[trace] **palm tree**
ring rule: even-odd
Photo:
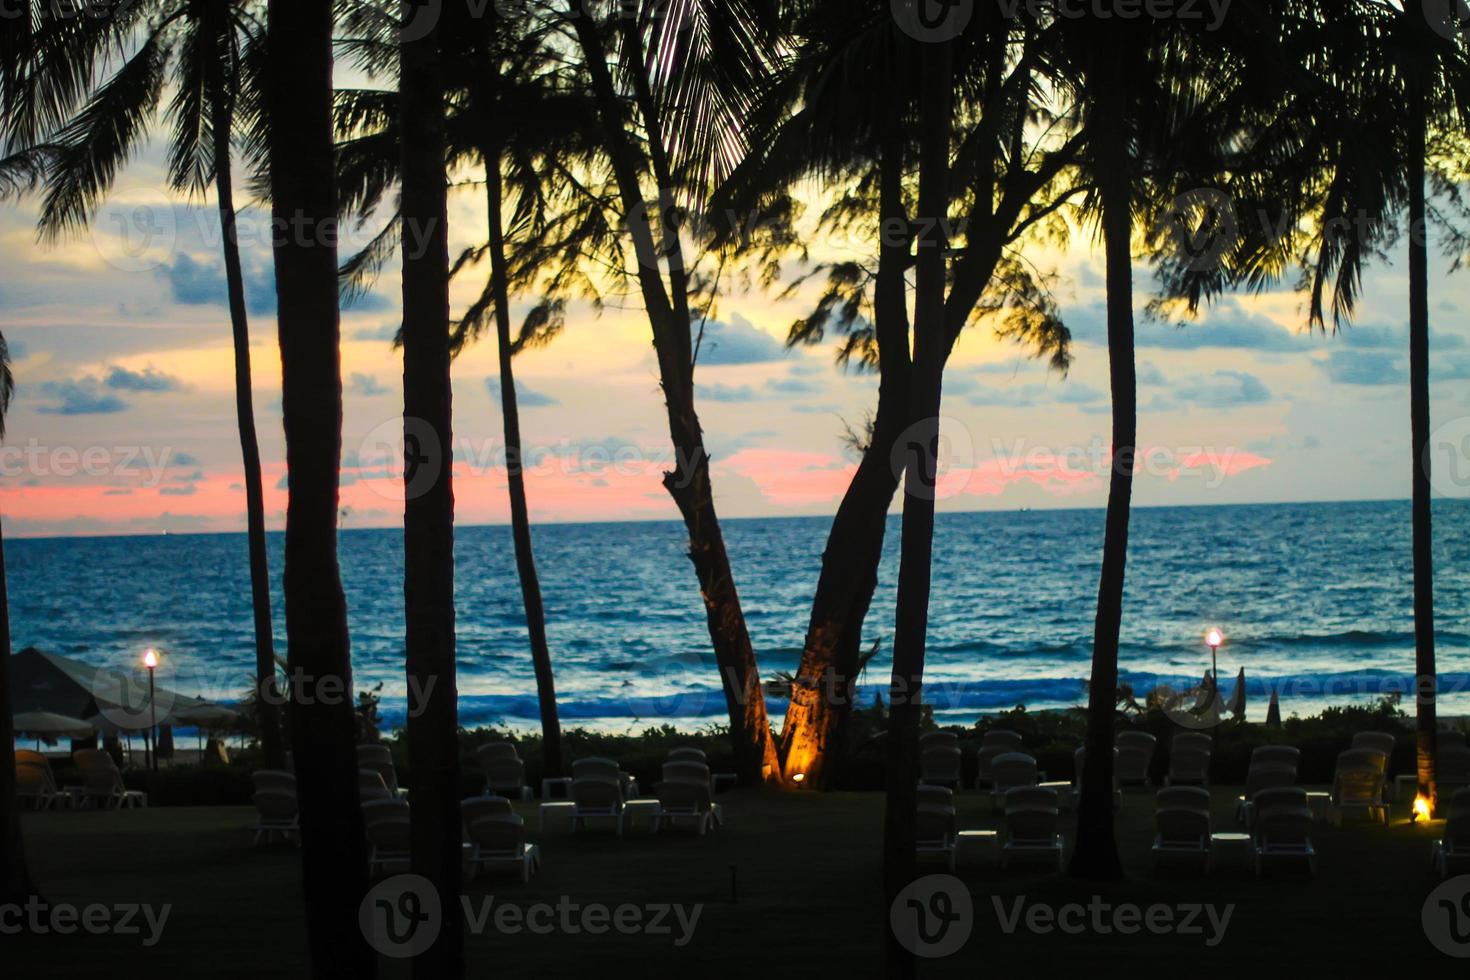
[[[780,66],[756,107],[750,153],[717,195],[712,211],[777,213],[790,206],[781,197],[799,182],[816,176],[843,188],[821,224],[843,233],[856,226],[875,228],[876,264],[848,260],[815,267],[828,283],[813,312],[793,325],[788,344],[811,344],[839,332],[838,363],[880,374],[876,409],[860,443],[861,460],[837,511],[826,544],[801,659],[782,733],[782,761],[787,780],[801,773],[803,788],[830,785],[837,768],[827,763],[838,751],[862,658],[862,627],[873,598],[889,509],[901,475],[894,466],[896,443],[908,424],[911,359],[906,272],[912,261],[906,162],[913,157],[912,119],[919,63],[886,3],[792,4],[791,57]],[[964,216],[946,309],[946,359],[966,325],[984,320],[1065,374],[1069,361],[1068,334],[1038,279],[1015,253],[1018,242],[1049,217],[1076,190],[1058,180],[1081,141],[1038,137],[1027,129],[1033,118],[1060,123],[1033,100],[1030,86],[1044,50],[1042,34],[1020,20],[976,27],[991,38],[1010,38],[962,55],[966,166],[951,190],[954,209]],[[1027,53],[1010,61],[1014,48]]]
[[[613,16],[624,88],[614,82],[603,29],[578,2],[571,0],[566,9],[597,106],[606,157],[613,172],[626,231],[633,245],[637,279],[653,338],[676,463],[662,481],[684,520],[727,707],[737,772],[743,782],[781,781],[781,770],[759,682],[759,673],[715,506],[708,454],[695,404],[692,272],[679,237],[680,195],[703,195],[727,168],[732,149],[742,143],[738,121],[743,117],[748,80],[760,70],[762,17],[744,0],[627,5]],[[642,141],[629,135],[627,105]],[[667,115],[693,121],[682,131]],[[654,199],[644,194],[644,180],[651,180]],[[686,141],[670,137],[683,131]]]
[[[376,961],[358,924],[358,909],[367,889],[367,857],[358,794],[350,646],[337,551],[337,520],[340,478],[342,398],[337,270],[337,200],[333,161],[332,11],[329,3],[270,0],[267,38],[266,111],[272,215],[279,233],[274,245],[283,387],[282,400],[289,480],[284,573],[288,657],[298,686],[290,700],[292,741],[299,789],[303,881],[313,975],[324,977],[373,977]]]
[[[17,793],[15,750],[10,677],[11,647],[7,585],[5,575],[3,531],[0,531],[0,902],[22,904],[37,891],[29,873],[24,850]],[[5,435],[5,422],[14,388],[9,351],[4,337],[0,334],[0,439]]]
[[[423,692],[408,714],[408,744],[413,776],[412,867],[437,889],[441,908],[454,909],[459,902],[461,861],[460,778],[455,651],[453,455],[450,362],[448,229],[444,82],[440,65],[440,20],[429,31],[400,43],[402,273],[405,449],[404,584],[406,620],[406,669],[410,692]],[[460,916],[445,915],[442,935],[415,958],[414,976],[453,978],[464,974]]]
[[[169,182],[173,190],[202,195],[212,184],[217,199],[234,354],[236,410],[244,473],[257,684],[261,742],[266,767],[284,768],[284,748],[274,687],[276,674],[261,465],[254,413],[247,305],[238,239],[232,168],[231,139],[248,108],[246,57],[260,39],[259,3],[254,0],[152,0],[109,12],[105,18],[75,18],[103,37],[113,37],[148,16],[142,35],[128,40],[134,51],[96,89],[76,117],[48,140],[54,155],[39,223],[42,238],[53,241],[69,231],[83,229],[112,186],[119,171],[147,139],[169,84],[177,89],[163,116],[170,129]],[[69,39],[68,50],[75,48],[80,39]]]

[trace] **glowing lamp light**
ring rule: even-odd
[[[151,671],[157,667],[159,662],[157,652],[151,648],[145,652],[143,659],[144,666]]]
[[[1223,644],[1223,636],[1219,629],[1211,628],[1207,633],[1205,639],[1206,644],[1213,649],[1217,648]]]
[[[1420,820],[1421,819],[1427,821],[1431,819],[1431,813],[1429,800],[1424,795],[1418,795],[1414,801],[1411,818],[1411,822]]]
[[[805,773],[799,773],[794,774],[792,778],[793,782],[800,783],[804,781],[805,777]]]

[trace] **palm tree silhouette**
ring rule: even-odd
[[[373,977],[376,960],[358,924],[358,910],[367,891],[367,853],[359,801],[349,633],[338,559],[336,523],[340,481],[342,396],[336,242],[338,205],[333,160],[333,13],[330,4],[269,0],[264,95],[268,179],[276,237],[274,245],[283,390],[282,402],[289,480],[284,572],[288,662],[301,681],[289,702],[291,736],[298,783],[306,919],[313,976]]]
[[[234,356],[236,411],[243,463],[257,684],[265,696],[258,698],[261,746],[267,767],[284,768],[284,748],[274,687],[276,676],[261,466],[254,414],[247,301],[238,238],[231,145],[237,130],[256,127],[248,61],[259,56],[261,6],[250,0],[158,0],[108,10],[106,17],[74,17],[81,26],[58,47],[58,57],[47,62],[50,75],[74,73],[84,45],[99,46],[137,26],[138,35],[127,39],[133,53],[95,87],[87,104],[46,141],[50,157],[39,227],[43,239],[52,241],[85,227],[114,184],[119,171],[146,141],[160,114],[169,127],[169,185],[174,190],[202,196],[212,185],[217,200]],[[167,86],[177,89],[166,109],[162,104]],[[89,64],[106,65],[105,57]]]

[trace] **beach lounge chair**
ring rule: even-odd
[[[942,730],[921,733],[919,744],[921,751],[933,746],[943,746],[958,747],[958,735],[952,731]]]
[[[84,749],[73,753],[73,759],[81,773],[83,784],[83,804],[106,809],[121,809],[147,806],[147,794],[141,791],[128,790],[124,785],[121,774],[109,754],[99,749]]]
[[[675,760],[671,758],[662,765],[662,783],[687,782],[700,784],[708,789],[710,799],[713,800],[715,782],[708,766],[701,761],[685,760]],[[720,804],[712,803],[709,808],[714,826],[723,825],[723,809]]]
[[[1119,786],[1130,785],[1152,786],[1150,772],[1157,739],[1149,733],[1135,730],[1127,730],[1117,734],[1115,741],[1116,756],[1115,771]]]
[[[1312,815],[1307,803],[1306,791],[1295,786],[1262,790],[1253,801],[1253,834],[1255,871],[1258,875],[1264,873],[1268,862],[1305,863],[1309,871],[1316,873],[1316,855],[1310,839]]]
[[[1443,837],[1433,843],[1432,858],[1435,868],[1442,878],[1447,878],[1454,874],[1470,871],[1470,789],[1462,789],[1456,793],[1450,802]]]
[[[983,734],[981,743],[982,747],[989,746],[999,746],[1004,748],[1008,751],[1013,751],[1017,752],[1024,751],[1024,744],[1021,735],[1013,731],[998,729],[992,729]]]
[[[975,784],[976,789],[990,789],[993,785],[993,763],[997,757],[1016,751],[1011,746],[1000,744],[982,745],[977,754],[977,774]]]
[[[1062,867],[1063,853],[1063,841],[1058,829],[1057,795],[1054,790],[1037,786],[1013,788],[1007,792],[1005,799],[1004,827],[1000,855],[1000,865],[1004,870],[1012,857],[1040,854],[1055,862],[1059,871]]]
[[[380,772],[373,769],[359,769],[358,774],[359,797],[361,802],[365,804],[370,802],[389,801],[396,799],[396,795],[389,789]]]
[[[962,752],[956,745],[934,744],[921,749],[920,782],[927,784],[944,786],[957,789],[961,783],[961,772]]]
[[[525,883],[540,866],[539,846],[525,842],[525,827],[523,818],[513,812],[510,801],[503,797],[489,795],[462,800],[461,817],[466,843],[466,860],[472,878],[479,870],[498,870],[515,871]]]
[[[683,761],[691,761],[707,764],[707,756],[703,750],[693,747],[680,747],[672,750],[669,754],[666,761],[670,762]]]
[[[1334,824],[1340,826],[1345,814],[1360,813],[1375,821],[1388,822],[1388,809],[1384,799],[1385,776],[1382,765],[1383,753],[1372,750],[1359,749],[1345,751],[1339,755],[1329,800],[1328,815]]]
[[[524,762],[519,757],[500,755],[482,756],[477,760],[485,775],[485,793],[510,798],[529,800],[533,798],[533,789],[526,783]]]
[[[1452,798],[1460,791],[1470,787],[1470,750],[1463,746],[1443,746],[1439,748],[1436,763],[1436,774],[1439,794],[1442,800]]]
[[[571,821],[573,831],[585,828],[588,819],[612,819],[617,833],[621,837],[623,827],[624,783],[616,762],[605,758],[592,757],[574,761],[571,795],[574,806]]]
[[[1012,789],[1037,786],[1041,780],[1035,758],[1025,753],[1009,752],[997,757],[993,763],[993,784],[991,795],[993,805],[1006,799],[1006,794]]]
[[[1360,732],[1354,735],[1351,746],[1352,749],[1365,749],[1379,752],[1384,756],[1385,772],[1387,771],[1387,764],[1391,761],[1396,743],[1395,736],[1389,733],[1375,732]]]
[[[410,865],[410,810],[407,801],[391,797],[363,802],[361,807],[369,849],[369,875],[378,872],[407,871]]]
[[[686,820],[700,837],[720,824],[719,805],[711,800],[711,784],[707,778],[703,780],[672,779],[660,782],[655,788],[659,809],[655,819],[655,831],[674,826]]]
[[[1211,751],[1194,743],[1186,743],[1182,746],[1176,742],[1171,748],[1168,772],[1166,778],[1166,786],[1185,785],[1208,786],[1211,757]]]
[[[1074,751],[1074,768],[1073,787],[1074,799],[1080,799],[1086,754],[1086,749],[1084,745]],[[1119,751],[1115,746],[1114,751],[1114,773],[1113,777],[1114,809],[1120,809],[1122,802],[1121,783],[1118,770]]]
[[[1213,753],[1214,740],[1207,732],[1179,732],[1173,736],[1170,743],[1171,753],[1175,750],[1182,748],[1196,748]]]
[[[956,832],[954,807],[921,803],[917,807],[915,825],[915,856],[920,860],[934,856],[940,857],[952,873],[955,869]]]
[[[400,792],[391,751],[385,744],[365,744],[357,746],[356,755],[359,770],[371,770],[378,773],[391,794],[396,796]]]
[[[269,843],[273,835],[279,834],[284,839],[299,844],[299,815],[297,799],[297,782],[294,773],[281,770],[258,770],[252,773],[253,794],[252,799],[257,811],[257,822],[251,829],[254,833],[254,844]]]
[[[40,752],[22,749],[15,749],[17,796],[22,807],[37,810],[48,810],[68,800],[68,796],[59,790],[48,759]]]
[[[1236,810],[1236,819],[1243,826],[1250,828],[1255,796],[1264,790],[1296,786],[1297,775],[1295,766],[1274,764],[1258,765],[1253,762],[1248,772],[1244,793],[1238,798]]]
[[[620,769],[614,760],[601,757],[588,757],[573,761],[572,776],[574,781],[579,778],[605,778],[609,772],[615,775],[622,788],[624,798],[629,799],[637,796],[638,790],[637,781],[628,773]]]
[[[954,807],[954,792],[948,788],[940,786],[920,784],[917,788],[916,794],[917,806],[927,806]]]
[[[511,741],[496,741],[481,745],[475,751],[476,757],[482,760],[491,757],[504,757],[519,758],[517,747]]]
[[[1211,799],[1207,789],[1191,786],[1177,786],[1161,789],[1156,795],[1156,821],[1157,833],[1152,849],[1155,867],[1180,865],[1197,866],[1204,870],[1209,869],[1212,824],[1210,811]]]
[[[1299,767],[1301,751],[1293,746],[1275,745],[1259,746],[1253,750],[1249,765],[1250,769],[1269,767],[1288,767],[1295,773]]]

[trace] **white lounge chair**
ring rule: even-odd
[[[361,803],[396,800],[397,796],[388,787],[380,772],[374,769],[358,769],[358,778],[359,798]]]
[[[482,760],[489,758],[501,758],[506,757],[519,758],[518,750],[514,743],[507,741],[496,741],[481,745],[475,751],[476,758]]]
[[[916,798],[918,806],[930,806],[949,807],[954,808],[954,792],[948,788],[940,786],[920,784],[916,790]]]
[[[670,762],[685,761],[692,761],[707,764],[707,756],[703,750],[693,747],[679,747],[670,751],[666,761]]]
[[[357,746],[356,751],[358,770],[371,770],[379,774],[384,784],[392,795],[399,796],[399,787],[392,755],[388,746],[381,744],[366,744]]]
[[[252,797],[252,801],[257,811],[257,822],[251,829],[254,833],[253,844],[269,843],[274,835],[300,846],[299,831],[299,810],[296,793],[277,789],[256,790]]]
[[[1249,828],[1251,824],[1255,797],[1264,790],[1296,786],[1297,776],[1296,767],[1276,764],[1257,765],[1253,762],[1248,774],[1244,792],[1237,801],[1236,819],[1242,826]]]
[[[1193,743],[1178,744],[1177,739],[1171,748],[1168,773],[1165,780],[1166,786],[1185,785],[1208,787],[1211,751]]]
[[[956,833],[954,807],[922,803],[917,806],[915,822],[915,856],[919,859],[937,856],[943,860],[952,873],[955,869]]]
[[[508,870],[517,873],[524,883],[541,867],[539,846],[525,842],[525,826],[523,818],[513,812],[509,800],[496,796],[482,796],[461,801],[461,816],[467,849],[466,859],[472,878],[479,870]]]
[[[83,749],[74,753],[73,757],[83,779],[83,805],[90,805],[106,809],[122,809],[147,806],[148,798],[145,792],[126,789],[121,774],[110,756],[104,751],[96,749]]]
[[[479,764],[485,775],[485,793],[504,797],[510,799],[531,800],[534,794],[530,786],[526,783],[524,762],[519,757],[500,755],[486,757],[479,757]]]
[[[588,757],[583,759],[574,760],[572,767],[572,777],[574,781],[581,778],[607,778],[609,773],[614,774],[621,786],[624,799],[631,799],[638,795],[638,782],[628,773],[620,769],[616,761],[601,757]]]
[[[611,819],[617,832],[620,837],[623,830],[623,806],[625,799],[621,774],[615,761],[595,757],[574,761],[571,795],[574,806],[571,818],[571,826],[574,831],[584,829],[590,819]]]
[[[997,757],[992,764],[992,776],[993,786],[991,792],[992,806],[1005,800],[1008,792],[1014,789],[1037,786],[1041,780],[1035,757],[1024,753],[1008,752]]]
[[[1200,867],[1203,871],[1209,869],[1212,825],[1209,792],[1201,787],[1189,786],[1178,786],[1161,789],[1156,795],[1156,821],[1157,833],[1152,849],[1156,867],[1181,864]]]
[[[1294,773],[1299,767],[1301,751],[1297,748],[1292,746],[1278,745],[1259,746],[1253,750],[1249,764],[1250,768],[1273,766],[1288,766]]]
[[[1451,799],[1443,837],[1433,843],[1432,857],[1434,867],[1442,878],[1470,870],[1470,789],[1462,789]]]
[[[361,808],[369,849],[369,874],[408,871],[411,861],[410,805],[402,799],[390,798],[362,802]]]
[[[1329,799],[1328,814],[1334,824],[1340,826],[1345,814],[1362,814],[1372,820],[1388,824],[1388,808],[1384,800],[1385,775],[1382,764],[1383,754],[1375,750],[1358,749],[1343,752],[1339,756]]]
[[[59,790],[48,759],[41,752],[16,748],[16,795],[22,807],[37,810],[48,810],[70,798]]]
[[[984,733],[982,737],[981,746],[998,746],[1010,751],[1020,752],[1024,750],[1024,744],[1021,735],[1013,731],[1000,729],[993,729]]]
[[[1013,788],[1007,792],[1005,799],[1004,827],[1000,857],[1001,868],[1006,868],[1013,857],[1039,854],[1054,862],[1059,871],[1062,867],[1063,855],[1063,841],[1058,829],[1057,795],[1054,790],[1037,786]]]
[[[1351,746],[1352,749],[1364,749],[1378,752],[1383,755],[1386,770],[1387,763],[1391,761],[1397,740],[1393,734],[1379,732],[1359,732],[1354,735]]]
[[[957,789],[961,782],[961,772],[962,752],[956,745],[933,744],[921,750],[920,782],[927,784],[943,786]]]
[[[688,822],[697,835],[701,836],[721,823],[720,806],[711,800],[711,783],[707,777],[703,780],[693,779],[673,779],[660,782],[655,788],[659,806],[655,819],[655,829],[660,831],[666,827],[676,826],[681,822]]]
[[[938,730],[924,733],[920,736],[919,743],[921,751],[934,746],[944,746],[958,748],[958,734],[945,730]]]
[[[1117,734],[1115,741],[1116,756],[1115,771],[1119,786],[1138,785],[1148,787],[1152,785],[1150,771],[1157,744],[1157,738],[1150,733],[1134,730],[1126,730]]]
[[[974,786],[980,790],[985,790],[993,787],[993,765],[996,758],[1015,751],[1010,745],[998,744],[982,745],[977,754],[977,774]]]
[[[1177,733],[1172,737],[1170,743],[1171,751],[1181,748],[1195,748],[1213,753],[1214,741],[1211,735],[1203,732],[1187,731]]]
[[[1307,803],[1306,790],[1294,787],[1263,790],[1254,800],[1253,834],[1255,871],[1258,875],[1264,873],[1268,862],[1305,863],[1309,870],[1316,873],[1316,855],[1310,839],[1312,815]]]

